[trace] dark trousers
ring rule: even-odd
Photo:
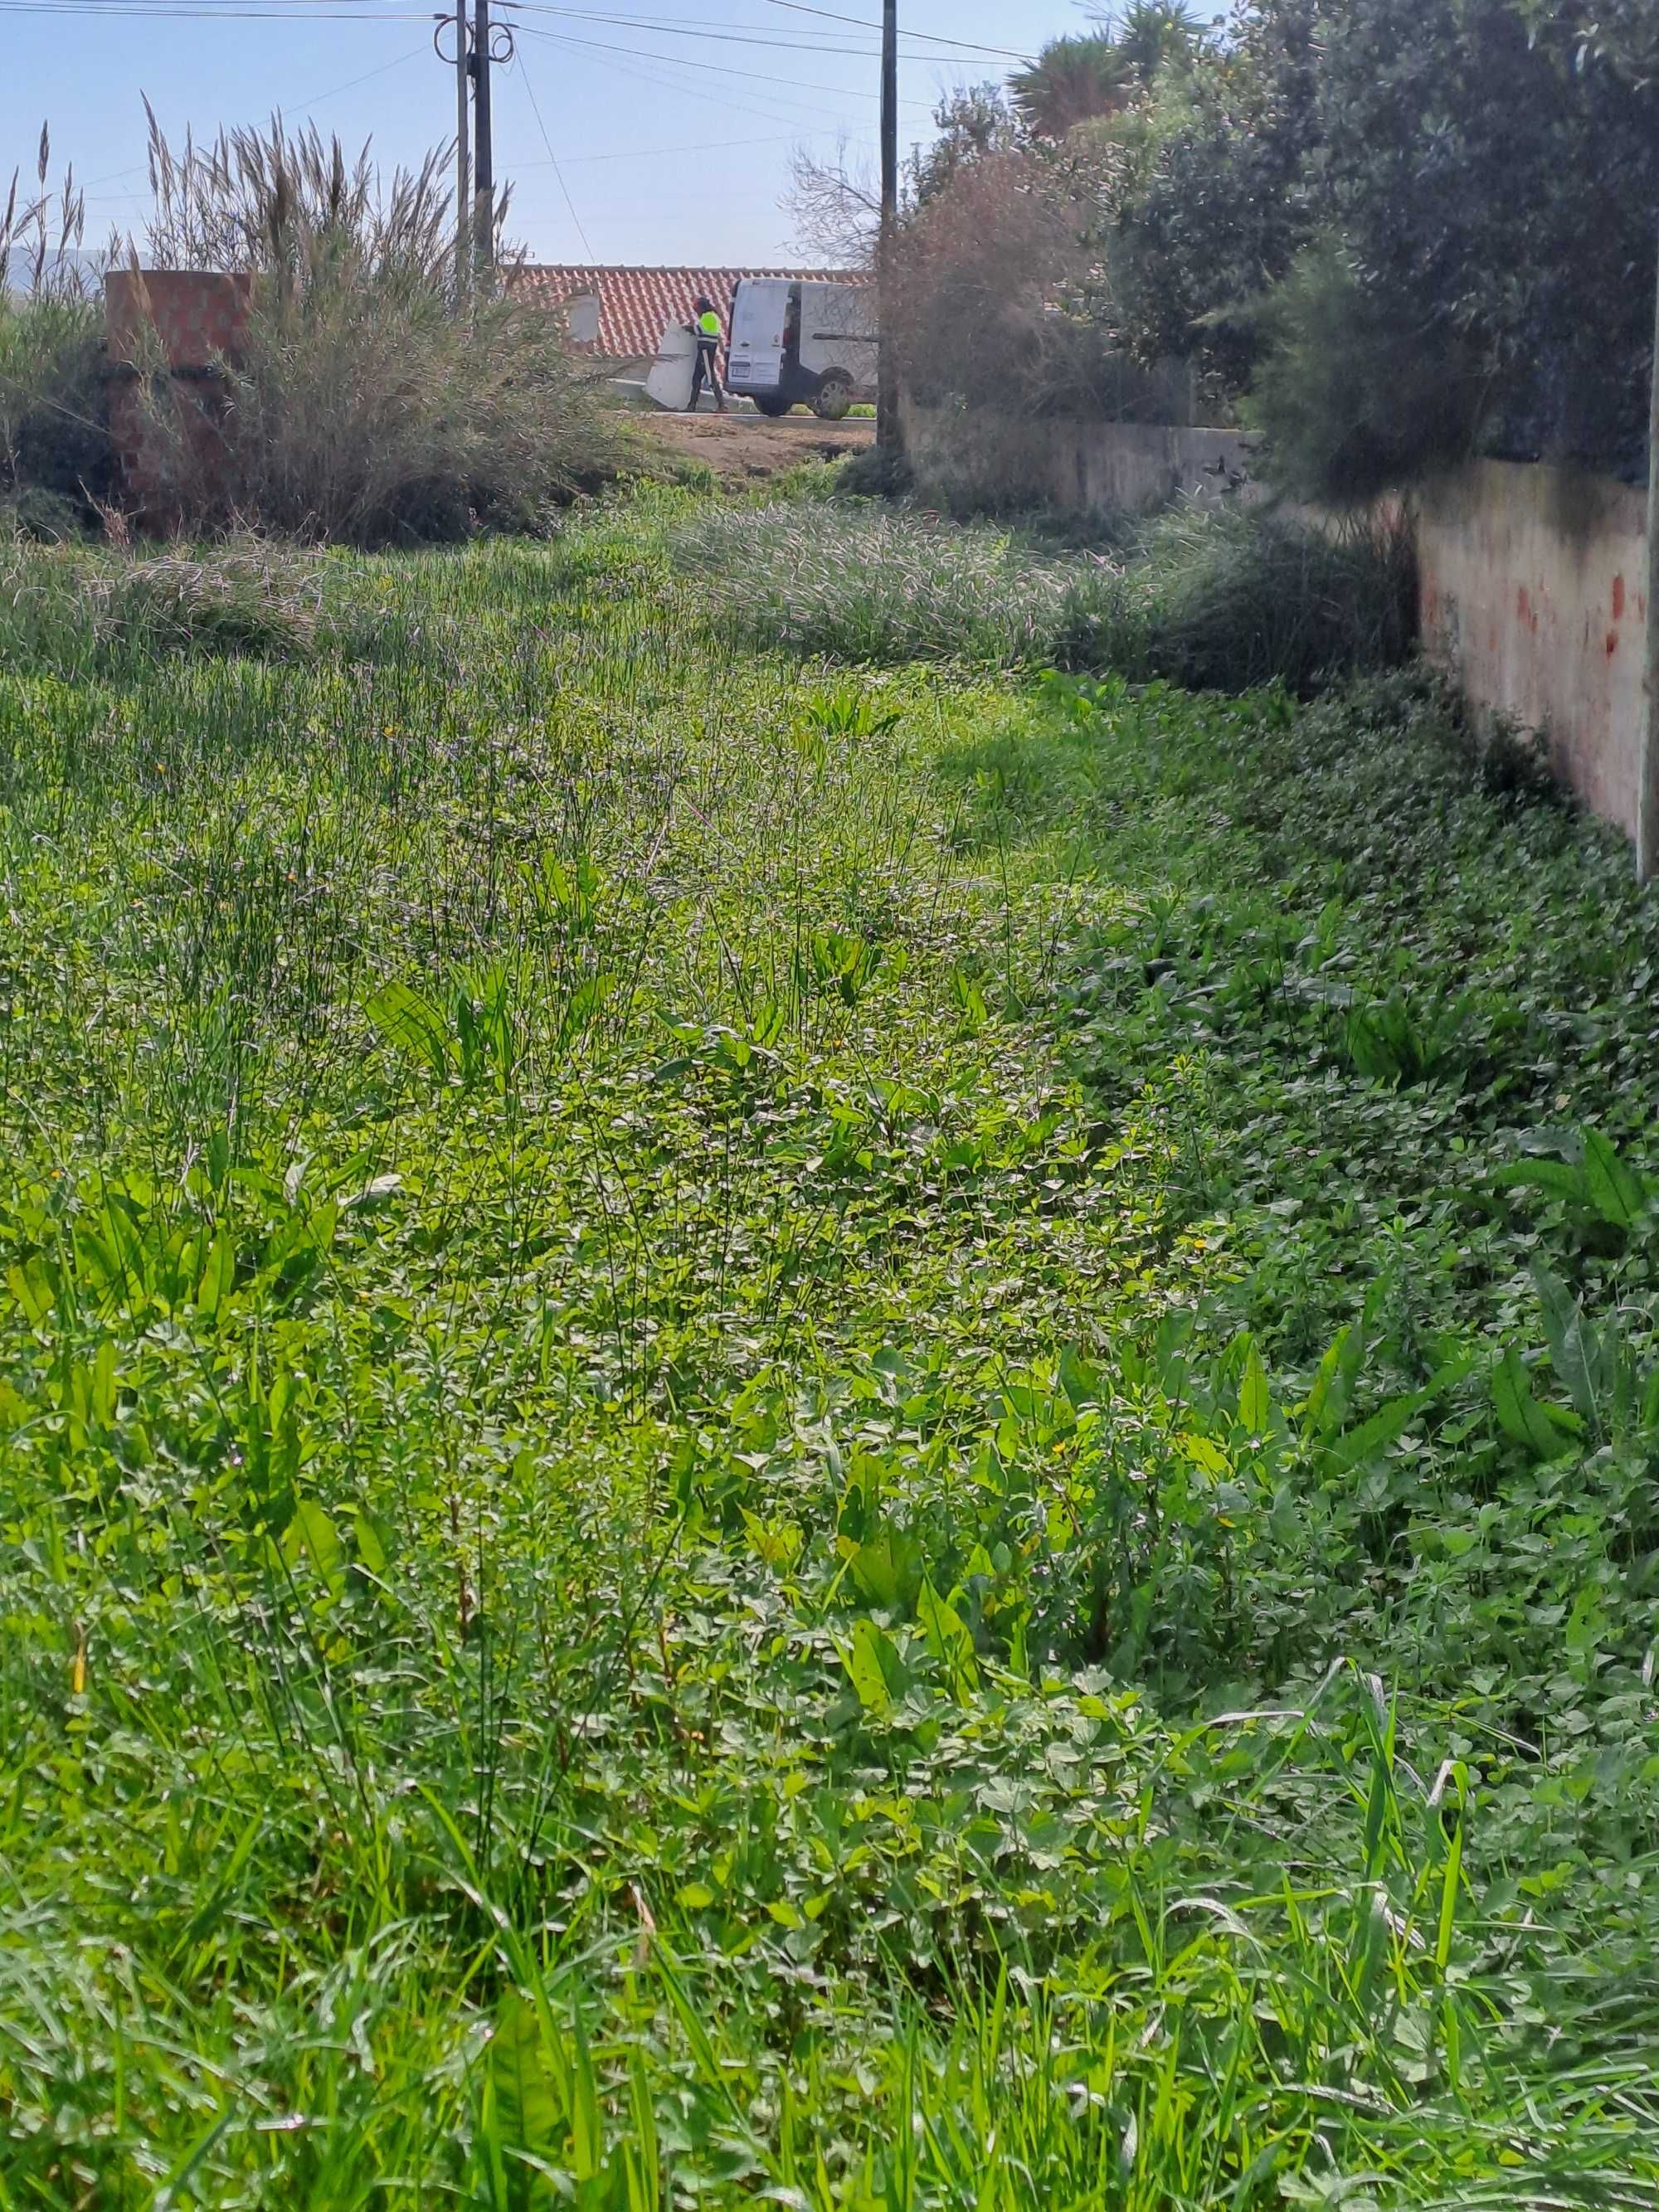
[[[709,387],[718,404],[724,405],[724,396],[719,379],[717,365],[717,341],[711,339],[699,339],[689,407],[693,411],[696,408],[706,374]]]

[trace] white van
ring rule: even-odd
[[[854,402],[874,399],[877,374],[877,294],[875,285],[769,278],[744,278],[736,286],[731,313],[726,383],[730,392],[751,398],[763,413],[779,417],[797,402],[807,404],[824,420],[841,420]]]

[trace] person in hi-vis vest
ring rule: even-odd
[[[697,338],[696,358],[688,411],[696,411],[706,375],[719,411],[726,411],[726,401],[718,374],[717,353],[721,334],[720,320],[711,300],[700,295],[696,301],[696,319],[687,326]]]

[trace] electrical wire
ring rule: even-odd
[[[575,228],[589,262],[594,262],[596,257],[577,212],[543,118],[527,70],[520,57],[519,64],[520,77],[529,99],[544,144]]]
[[[758,137],[715,142],[702,142],[669,147],[628,149],[596,154],[564,155],[564,167],[617,161],[641,161],[692,154],[798,143],[803,134],[796,131]],[[515,170],[532,168],[544,164],[522,161],[514,164]]]
[[[1034,58],[1030,54],[917,31],[907,27],[902,35],[915,41],[954,47],[963,51],[1001,58],[1028,62]],[[856,18],[805,3],[805,0],[767,0],[767,3],[789,11],[880,31],[882,25],[874,20]]]
[[[295,19],[290,9],[223,4],[220,0],[210,5],[193,6],[180,4],[180,0],[0,0],[0,15],[86,15],[109,18],[162,18],[181,21],[217,20],[281,21],[292,25]],[[426,24],[432,20],[427,14],[356,10],[320,6],[306,21]]]
[[[613,52],[662,63],[684,70],[696,70],[766,84],[829,93],[839,98],[876,96],[873,88],[866,94],[843,86],[831,86],[736,69],[726,64],[697,61],[681,55],[667,54],[580,39],[573,34],[544,30],[526,23],[518,27],[526,35],[553,40],[559,43],[595,52]],[[900,101],[902,106],[926,109],[929,104],[917,101]],[[0,7],[6,5],[6,0],[0,0]]]
[[[683,77],[665,76],[659,72],[615,58],[632,50],[596,51],[586,57],[598,65],[653,88],[670,91],[680,96],[773,124],[783,124],[788,119],[773,110],[763,109],[704,84]],[[566,42],[557,33],[535,33],[531,26],[520,27],[529,35],[541,35],[562,46]],[[830,110],[808,109],[805,112],[829,116],[832,124],[838,120]],[[819,135],[802,124],[797,135]],[[788,103],[800,108],[802,102]]]
[[[512,10],[558,17],[562,20],[637,29],[659,35],[778,50],[791,53],[819,52],[873,59],[879,49],[865,41],[843,40],[832,45],[807,33],[768,38],[738,26],[683,26],[661,18],[621,15],[610,11],[582,9],[551,4],[551,0],[501,0],[501,5]],[[901,48],[901,58],[923,62],[944,60],[949,58]]]

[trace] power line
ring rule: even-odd
[[[1029,61],[1033,58],[1030,54],[908,29],[905,37],[929,44],[946,46],[999,58]],[[880,31],[882,26],[873,20],[852,17],[805,3],[805,0],[767,0],[767,3],[794,12]]]
[[[596,258],[575,207],[548,133],[532,82],[521,60],[520,64],[521,79],[529,99],[539,131],[575,229],[589,261],[593,262]]]
[[[640,29],[654,34],[779,50],[792,53],[820,52],[857,58],[874,58],[879,47],[845,40],[831,45],[806,33],[770,38],[735,25],[687,27],[657,17],[623,15],[611,11],[582,9],[550,4],[550,0],[505,0],[514,10],[559,17],[564,20]],[[940,60],[945,57],[907,51],[903,58],[917,61]],[[836,19],[855,23],[861,19]],[[1023,59],[1026,57],[1011,54],[1010,58]],[[975,51],[1001,52],[994,49],[971,49]]]
[[[618,151],[586,155],[568,155],[562,158],[566,167],[613,161],[639,161],[712,151],[720,151],[795,143],[804,135],[810,136],[816,134],[791,131],[764,137],[717,142],[704,142],[669,147],[627,149]],[[531,169],[544,164],[521,161],[514,165],[517,170]]]
[[[394,59],[325,91],[297,100],[275,103],[279,113],[289,108],[301,116],[331,99],[426,55],[428,50],[424,45]],[[88,187],[106,182],[112,181],[145,171],[146,163],[139,161],[118,172],[106,173],[88,180]],[[145,197],[144,193],[102,196],[106,199],[122,199]]]
[[[212,5],[188,6],[177,0],[0,0],[0,14],[71,15],[121,18],[163,18],[183,21],[217,20],[281,21],[292,25],[295,19],[290,9],[228,5],[218,0]],[[395,14],[319,6],[307,21],[425,24],[431,19],[424,14]]]
[[[842,99],[866,96],[844,86],[831,86],[736,69],[727,64],[697,61],[687,57],[607,44],[577,38],[574,34],[548,31],[527,24],[519,26],[525,33],[596,52],[617,52],[665,64],[681,69],[694,69],[767,84],[824,92]],[[924,109],[928,103],[911,101],[902,104]]]
[[[631,48],[605,49],[594,47],[589,50],[598,64],[641,82],[737,113],[776,124],[786,122],[787,118],[684,77],[667,77],[658,72],[614,57],[632,53]],[[544,37],[557,44],[568,45],[570,41],[556,33],[537,32],[532,26],[520,26],[526,34]],[[832,112],[796,101],[789,103],[813,115],[830,115],[832,122],[836,120]],[[803,125],[795,135],[812,135]],[[677,58],[669,66],[681,66]]]

